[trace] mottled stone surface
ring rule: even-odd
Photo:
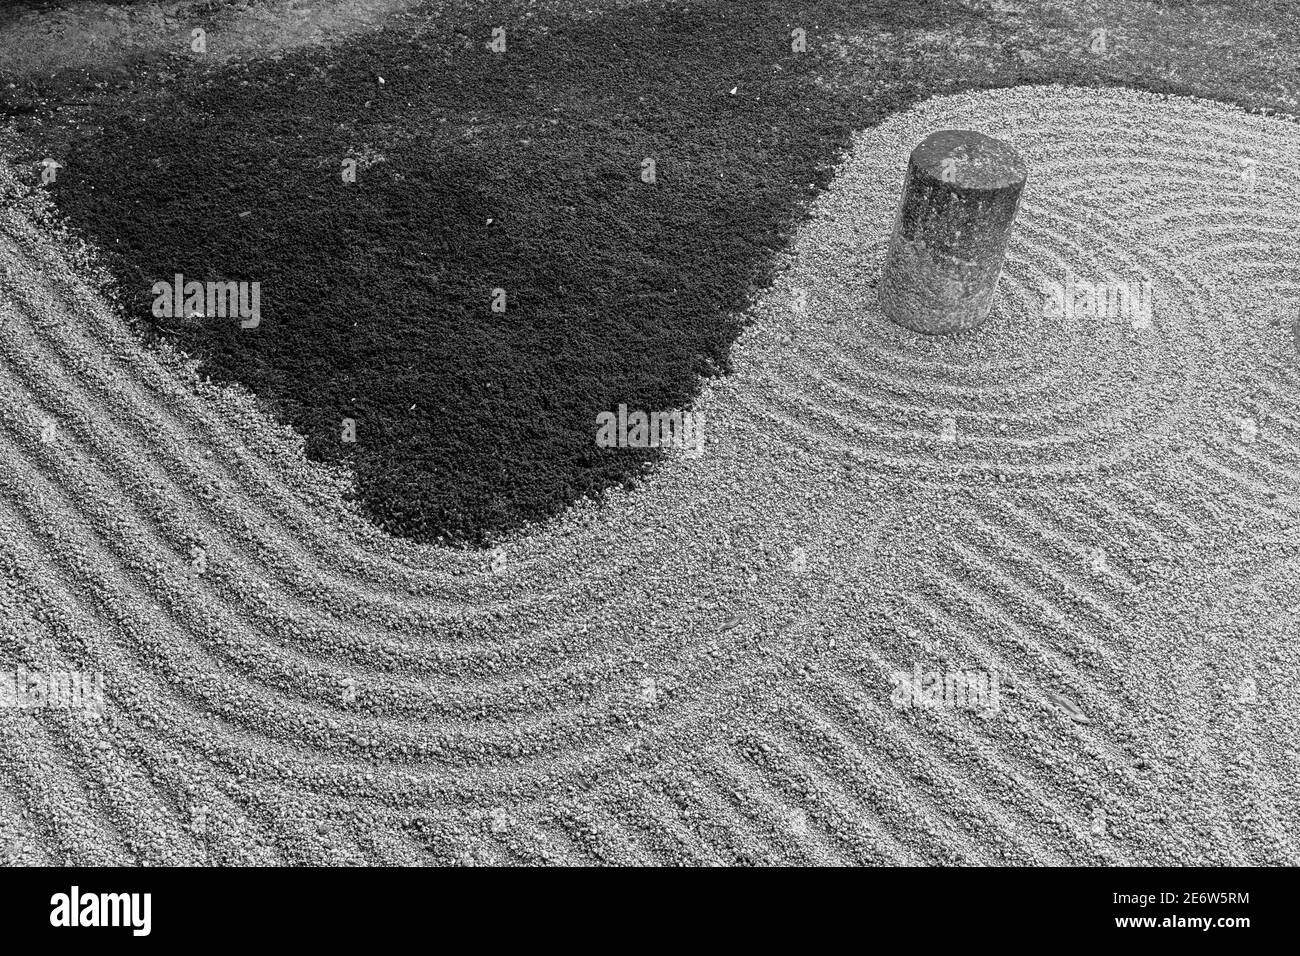
[[[1004,259],[1005,249],[1028,173],[1026,164],[1010,145],[975,131],[943,130],[929,135],[911,154],[880,288],[881,305],[886,315],[907,328],[932,335],[971,330],[987,319]]]

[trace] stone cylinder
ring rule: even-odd
[[[974,329],[987,319],[1004,260],[1005,251],[1027,175],[1027,165],[1010,145],[976,131],[941,130],[930,135],[912,151],[880,286],[880,303],[887,317],[905,327],[925,334],[946,334]]]

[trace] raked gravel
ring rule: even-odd
[[[442,863],[1300,863],[1296,598],[1300,415],[1295,340],[1300,135],[1294,123],[1206,103],[1124,91],[1019,88],[934,99],[859,134],[734,348],[735,375],[709,383],[696,403],[708,439],[702,455],[671,454],[637,489],[615,491],[487,554],[411,546],[371,531],[342,502],[348,479],[305,460],[299,440],[264,416],[250,396],[203,383],[179,356],[143,350],[36,198],[5,182],[0,240],[0,661],[103,672],[107,699],[103,718],[60,710],[0,710],[0,851],[9,863]],[[993,317],[973,334],[930,340],[894,327],[878,312],[874,287],[909,150],[933,129],[971,127],[1015,144],[1031,170]],[[915,670],[996,675],[997,709],[895,707],[894,674]],[[1056,282],[1081,290],[1139,289],[1127,314],[1045,309]]]

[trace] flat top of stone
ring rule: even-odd
[[[966,130],[940,130],[929,135],[912,151],[911,158],[913,163],[934,178],[953,183],[959,187],[978,189],[999,189],[1025,182],[1028,170],[1027,164],[1009,144],[978,132]]]

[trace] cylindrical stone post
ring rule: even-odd
[[[989,314],[1021,193],[1027,178],[1027,166],[1011,146],[986,135],[966,130],[941,130],[930,135],[912,151],[880,287],[880,302],[886,315],[900,325],[929,335],[968,331],[980,325]]]

